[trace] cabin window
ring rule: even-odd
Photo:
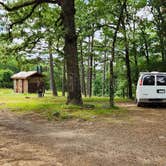
[[[166,75],[160,75],[162,76],[157,76],[157,85],[162,86],[166,86]]]
[[[155,84],[155,76],[149,75],[145,75],[143,79],[143,85],[148,86],[154,86]]]

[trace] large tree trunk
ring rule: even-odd
[[[57,90],[54,77],[54,65],[52,51],[52,44],[50,40],[49,43],[49,56],[50,70],[50,87],[52,91],[53,96],[58,96]]]
[[[79,105],[83,104],[82,99],[81,93],[80,80],[78,63],[77,44],[77,39],[75,25],[74,17],[75,13],[74,0],[63,0],[62,3],[63,21],[64,30],[65,34],[65,42],[64,51],[67,67],[67,87],[68,91],[67,104],[74,104]]]

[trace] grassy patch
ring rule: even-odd
[[[29,113],[34,112],[38,113],[43,116],[48,118],[49,120],[56,119],[58,120],[61,119],[79,118],[88,120],[89,119],[95,118],[101,116],[103,116],[124,114],[125,110],[123,110],[117,107],[115,107],[111,109],[109,107],[109,102],[108,104],[109,99],[106,97],[100,97],[84,98],[84,105],[82,106],[68,105],[65,104],[67,98],[63,97],[52,97],[51,92],[46,92],[45,97],[41,98],[37,98],[37,94],[17,94],[12,91],[13,90],[7,89],[0,89],[0,109],[7,109],[21,113]],[[118,103],[119,102],[123,100],[117,99]]]

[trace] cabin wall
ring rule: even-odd
[[[24,80],[24,93],[28,93],[28,80]]]
[[[14,87],[14,92],[17,93],[17,80],[14,80],[14,86],[13,89]]]
[[[28,92],[31,93],[37,93],[38,91],[38,86],[40,82],[44,82],[43,81],[42,77],[30,77],[28,80]]]
[[[15,80],[14,81],[14,92],[17,93],[28,93],[28,80],[20,79],[19,80],[17,79]]]
[[[18,93],[23,93],[23,88],[22,90],[23,83],[22,85],[22,80],[20,80],[22,79],[18,80]]]
[[[31,77],[27,78],[29,79],[15,79],[13,80],[14,88],[14,92],[17,93],[37,93],[38,91],[38,87],[41,82],[42,82],[44,86],[44,83],[43,78],[38,76],[33,76]]]

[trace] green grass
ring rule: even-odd
[[[66,98],[61,96],[57,97],[52,97],[51,92],[49,92],[49,91],[45,93],[45,97],[41,98],[37,98],[37,94],[18,94],[14,93],[11,89],[0,89],[0,109],[6,109],[12,111],[14,111],[20,113],[31,113],[33,112],[38,113],[44,117],[46,117],[50,120],[55,119],[64,119],[75,118],[79,118],[87,120],[96,118],[97,117],[106,116],[114,114],[122,114],[126,112],[126,111],[117,107],[110,109],[108,105],[109,98],[105,97],[100,97],[84,98],[84,105],[82,106],[68,105],[65,104],[66,100]],[[123,101],[124,103],[124,100],[118,99],[117,102]]]

